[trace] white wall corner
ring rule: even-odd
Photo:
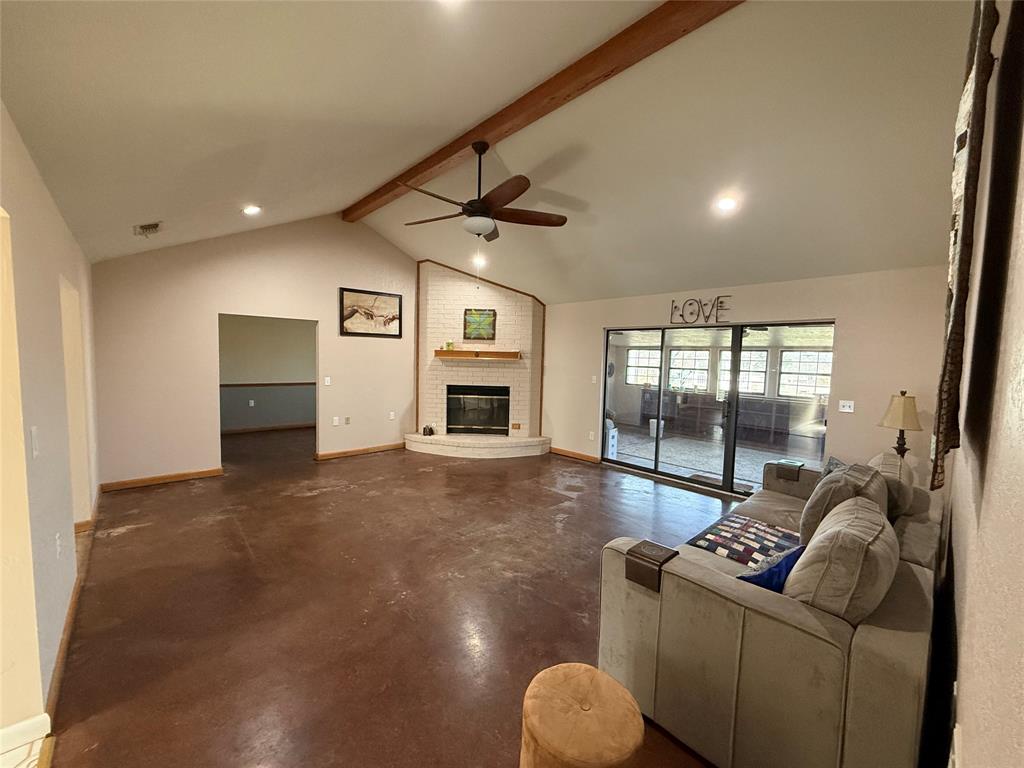
[[[0,768],[31,768],[37,764],[44,739],[50,732],[50,719],[48,714],[43,713],[7,726],[0,730]]]

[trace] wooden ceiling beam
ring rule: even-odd
[[[598,85],[740,4],[743,0],[673,0],[658,7],[595,49],[482,122],[340,212],[344,221],[355,222],[408,192],[400,183],[421,186],[473,156],[472,141],[484,140],[494,145]]]

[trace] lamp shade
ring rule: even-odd
[[[916,400],[914,396],[908,396],[904,390],[900,394],[892,396],[888,407],[879,426],[888,428],[915,431],[922,431],[917,413]]]

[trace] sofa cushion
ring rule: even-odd
[[[884,479],[876,469],[865,465],[855,464],[835,470],[821,480],[804,507],[800,521],[800,543],[808,544],[823,519],[840,504],[855,497],[863,496],[875,502],[884,515],[886,511],[888,502],[888,491]]]
[[[899,562],[899,546],[895,532],[874,501],[861,495],[841,503],[821,523],[786,581],[784,594],[845,620],[855,626],[877,608],[890,588]]]
[[[740,514],[753,519],[759,520],[773,526],[795,531],[799,531],[800,519],[806,501],[795,496],[780,492],[769,490],[759,490],[731,511],[736,514]]]
[[[868,465],[878,470],[887,484],[888,507],[887,514],[891,522],[899,516],[906,514],[910,511],[914,494],[914,485],[915,479],[913,471],[905,461],[894,452],[886,452],[877,455],[868,461]]]

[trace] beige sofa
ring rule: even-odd
[[[901,548],[893,584],[878,608],[857,627],[807,604],[735,578],[747,567],[704,550],[680,543],[678,555],[664,565],[659,593],[624,579],[625,553],[638,539],[620,538],[608,543],[603,550],[599,666],[626,686],[636,697],[642,712],[720,768],[766,767],[914,768],[917,759],[929,659],[935,573],[942,534],[942,502],[940,496],[915,487],[908,511],[893,524]],[[764,488],[732,511],[792,530],[799,530],[801,512],[820,475],[802,468],[798,481],[780,479],[776,464],[764,467]]]

